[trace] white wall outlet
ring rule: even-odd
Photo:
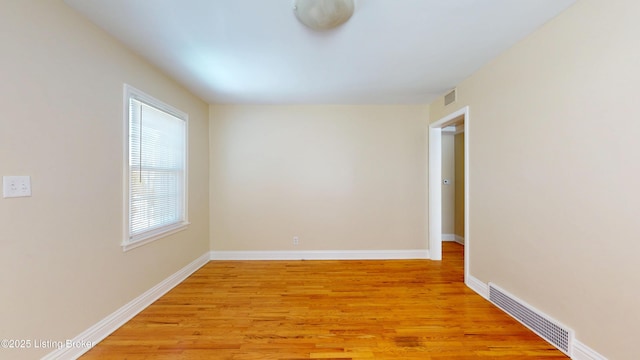
[[[293,239],[293,245],[297,246],[298,244],[299,246],[299,238],[298,236],[294,236]]]
[[[30,176],[3,176],[3,198],[20,197],[31,197],[31,181]]]

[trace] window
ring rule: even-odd
[[[123,245],[125,251],[184,229],[187,225],[186,189],[187,137],[188,115],[130,86],[125,85],[125,101],[127,138],[125,180],[125,187],[128,194],[126,206],[126,235]]]

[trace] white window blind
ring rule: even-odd
[[[186,224],[186,189],[185,185],[186,171],[186,135],[187,119],[186,115],[139,91],[128,87],[128,130],[129,134],[128,165],[128,186],[129,190],[128,213],[128,237],[125,242],[131,243],[162,235]]]

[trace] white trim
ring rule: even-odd
[[[607,358],[590,348],[584,344],[577,340],[573,340],[573,344],[571,356],[571,359],[578,360],[607,360]]]
[[[442,129],[433,125],[429,127],[429,216],[429,249],[432,260],[442,260],[442,193],[440,184],[441,178],[441,166],[442,161],[441,148],[441,143]]]
[[[91,347],[73,347],[69,348],[63,347],[56,350],[43,357],[42,360],[66,359],[77,359],[105,338],[124,324],[188,277],[203,266],[209,261],[209,252],[201,256],[163,281],[147,291],[75,337],[71,343],[92,343]]]
[[[469,165],[470,161],[469,150],[469,144],[470,138],[469,133],[470,121],[469,106],[465,106],[433,123],[429,127],[429,214],[429,251],[433,260],[442,260],[442,241],[441,234],[442,230],[441,226],[442,218],[442,190],[440,185],[441,177],[442,148],[441,146],[442,128],[448,126],[453,121],[460,117],[464,117],[464,125],[465,139],[464,143],[465,163],[464,191],[465,195],[465,207],[464,211],[465,225],[465,233],[464,266],[465,280],[470,277],[470,233],[469,229],[470,199],[469,193],[470,183],[470,178]]]
[[[442,241],[456,241],[455,234],[443,234],[441,235]]]
[[[464,237],[454,234],[442,234],[442,241],[445,242],[445,241],[450,242],[454,242],[458,243],[462,245],[465,245],[465,242]]]
[[[124,222],[122,247],[125,252],[170,235],[183,230],[190,225],[188,211],[189,185],[189,114],[178,109],[126,83],[123,86],[123,179],[123,206]],[[130,122],[130,99],[135,99],[155,108],[165,112],[184,121],[184,139],[185,143],[184,156],[184,170],[182,188],[183,193],[182,202],[182,210],[183,218],[180,223],[171,225],[152,231],[142,233],[137,236],[132,238],[129,232],[130,222],[130,175],[129,156],[130,138],[129,134]]]
[[[429,259],[429,250],[417,249],[415,250],[364,250],[342,251],[211,251],[210,256],[210,260],[383,260],[406,259]]]
[[[318,260],[407,259],[429,259],[429,250],[372,250],[370,251],[213,251],[206,253],[119,309],[75,337],[71,342],[83,344],[90,343],[92,347],[82,347],[60,348],[44,356],[40,360],[77,359],[113,332],[202,267],[210,260],[299,260],[303,259]],[[572,343],[571,360],[609,360],[575,338]],[[484,298],[488,300],[488,285],[470,275],[464,279],[467,286]]]
[[[128,164],[129,162],[129,124],[128,120],[129,116],[129,94],[128,92],[129,84],[123,84],[123,125],[122,132],[123,146],[122,153],[123,157],[122,162],[122,171],[123,169],[122,178],[122,214],[123,218],[122,239],[121,246],[124,240],[129,238],[129,188],[130,184]]]
[[[468,106],[463,108],[465,116],[463,127],[465,135],[464,138],[464,201],[464,231],[465,237],[464,242],[465,246],[464,253],[464,269],[465,279],[471,276],[470,269],[470,260],[471,256],[470,247],[470,183],[471,179],[470,168],[470,139],[469,132],[471,119],[470,118],[470,111]]]
[[[471,275],[467,276],[469,277],[465,277],[465,284],[471,289],[477,293],[484,298],[488,300],[489,296],[489,288],[487,284],[474,277]]]
[[[121,245],[124,251],[128,251],[146,244],[159,239],[176,233],[187,229],[190,224],[189,222],[180,222],[182,223],[175,224],[171,226],[160,229],[161,231],[154,235],[151,235],[138,240],[127,242],[123,242]]]

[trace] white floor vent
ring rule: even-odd
[[[551,319],[543,313],[534,308],[491,283],[489,283],[489,300],[534,332],[569,356],[574,334],[572,330]]]

